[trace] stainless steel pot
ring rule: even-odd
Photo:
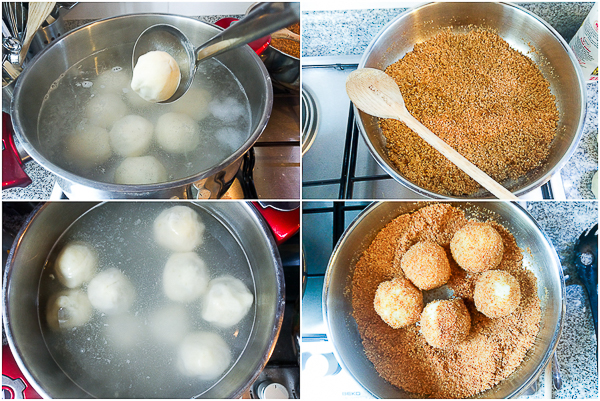
[[[383,69],[400,59],[418,43],[425,41],[434,36],[443,28],[450,28],[455,32],[464,32],[473,27],[491,28],[514,48],[532,59],[550,84],[551,92],[555,95],[559,118],[556,136],[551,145],[549,156],[540,167],[533,169],[517,180],[507,180],[501,183],[518,197],[546,183],[569,159],[578,145],[585,121],[586,109],[586,87],[578,62],[564,39],[547,23],[523,8],[508,3],[475,3],[439,2],[426,4],[403,13],[386,25],[367,48],[358,67]],[[413,191],[430,198],[448,198],[447,196],[430,191],[411,182],[400,173],[388,156],[385,145],[386,141],[378,124],[378,119],[355,109],[359,129],[373,156],[381,167],[397,181]],[[487,198],[494,197],[487,191],[482,189],[475,193],[462,198]],[[530,45],[536,50],[531,51]]]
[[[77,219],[98,204],[74,202],[65,203],[56,202],[45,204],[35,210],[22,228],[10,252],[3,280],[4,326],[11,349],[21,370],[38,393],[45,397],[58,398],[90,398],[89,394],[76,385],[59,367],[49,352],[43,338],[38,317],[38,287],[45,261],[53,245],[62,233]],[[242,202],[205,202],[196,206],[204,209],[223,224],[239,242],[250,264],[255,284],[255,302],[257,309],[256,316],[249,340],[238,361],[220,382],[200,396],[207,398],[238,398],[247,390],[265,366],[274,348],[282,323],[285,300],[284,275],[278,251],[268,227],[263,219],[251,204]],[[181,394],[164,394],[163,398],[186,398]]]
[[[138,14],[121,16],[93,22],[63,36],[35,57],[27,68],[19,77],[11,106],[11,115],[16,136],[22,142],[25,149],[38,163],[58,176],[57,182],[70,199],[154,198],[187,197],[190,183],[196,183],[204,196],[213,198],[222,196],[231,184],[241,164],[243,156],[259,137],[268,122],[272,107],[272,87],[269,75],[262,62],[250,48],[245,46],[217,57],[238,79],[247,95],[251,110],[251,134],[242,147],[213,167],[190,176],[169,182],[149,185],[126,185],[112,184],[91,180],[72,173],[54,164],[48,156],[50,151],[40,144],[45,142],[44,132],[38,133],[37,126],[38,117],[44,96],[54,81],[69,68],[89,55],[117,44],[133,44],[142,31],[152,25],[160,23],[176,26],[197,46],[219,33],[220,28],[188,17],[159,14]]]
[[[335,248],[328,264],[323,292],[323,313],[328,329],[328,339],[333,343],[337,359],[358,382],[376,398],[413,398],[417,396],[392,385],[381,377],[365,354],[358,328],[353,317],[352,298],[352,279],[355,266],[361,255],[382,228],[397,216],[415,211],[427,205],[427,203],[409,202],[381,202],[369,206],[350,224]],[[491,218],[508,228],[514,236],[519,247],[528,251],[523,253],[523,264],[537,276],[538,294],[542,304],[540,329],[534,344],[528,352],[522,364],[506,379],[491,389],[477,395],[477,398],[514,398],[524,392],[544,369],[556,349],[561,334],[565,310],[565,284],[559,259],[551,242],[531,216],[516,203],[502,202],[484,202],[470,203],[452,202],[451,204],[464,210],[467,217]]]

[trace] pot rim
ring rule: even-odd
[[[553,27],[535,14],[517,5],[505,2],[497,2],[499,6],[515,9],[541,23],[557,40],[562,46],[573,66],[579,82],[579,94],[582,106],[579,112],[579,123],[572,141],[569,147],[560,160],[546,173],[540,178],[524,187],[513,192],[517,196],[521,196],[539,187],[544,184],[567,163],[575,151],[582,137],[587,113],[587,96],[586,85],[580,65],[569,45]],[[432,199],[458,200],[463,199],[473,199],[472,195],[460,196],[452,196],[440,194],[418,186],[407,179],[379,155],[367,134],[361,118],[359,109],[353,104],[355,119],[362,137],[366,144],[372,156],[383,170],[399,183],[414,192]],[[435,6],[436,2],[428,2],[405,11],[386,24],[372,40],[362,56],[357,68],[364,68],[366,61],[376,44],[388,31],[393,32],[392,27],[396,22],[421,9],[428,7]],[[478,197],[482,199],[496,198],[486,190],[482,189],[483,193]]]
[[[26,67],[17,81],[11,103],[11,117],[14,133],[27,153],[43,167],[59,177],[74,183],[99,190],[115,193],[123,192],[136,193],[149,193],[184,186],[216,174],[242,157],[256,142],[266,127],[272,112],[273,102],[273,92],[271,78],[260,58],[246,45],[236,50],[245,52],[253,58],[263,77],[266,96],[265,107],[255,129],[241,147],[217,165],[188,177],[155,184],[132,185],[108,183],[94,180],[75,174],[56,165],[43,156],[26,138],[22,126],[18,123],[21,118],[21,112],[15,107],[16,101],[20,96],[22,83],[28,76],[31,69]],[[62,41],[84,29],[116,20],[134,17],[173,17],[191,20],[220,30],[224,30],[216,25],[188,17],[174,14],[160,13],[136,13],[104,18],[88,23],[70,31],[53,42],[39,53],[28,64],[33,65],[51,49]]]
[[[250,202],[244,201],[232,201],[242,206],[253,218],[264,237],[274,259],[275,270],[274,274],[277,285],[276,295],[278,300],[274,310],[273,326],[269,334],[267,344],[261,358],[255,366],[254,372],[245,384],[232,391],[229,398],[240,398],[253,384],[264,369],[274,350],[282,327],[285,307],[285,281],[283,267],[278,249],[268,224],[264,218]],[[11,329],[8,305],[9,294],[8,294],[10,278],[14,269],[13,260],[20,247],[21,239],[37,216],[45,210],[52,202],[41,202],[29,215],[16,236],[8,256],[3,277],[2,294],[3,303],[2,308],[3,324],[10,349],[19,368],[22,373],[38,394],[44,398],[51,398],[35,377],[33,377],[24,362],[22,356],[23,352],[16,342]],[[91,209],[110,202],[91,202],[82,202],[92,204]],[[196,202],[192,203],[206,210],[206,205],[212,202]],[[219,385],[218,381],[215,386]]]
[[[566,287],[561,263],[553,244],[548,236],[538,223],[519,203],[511,201],[501,203],[510,204],[513,211],[520,214],[531,222],[542,235],[543,239],[548,243],[553,251],[550,256],[558,270],[560,285],[560,302],[561,306],[554,333],[540,363],[533,372],[520,386],[513,390],[506,398],[515,398],[522,394],[541,374],[557,349],[559,340],[563,330],[566,308]],[[332,274],[336,264],[336,260],[346,239],[361,223],[364,218],[375,209],[386,203],[402,203],[400,202],[378,201],[367,205],[348,226],[344,231],[336,245],[329,260],[325,274],[322,296],[322,315],[325,323],[327,339],[333,344],[333,351],[336,359],[347,372],[373,397],[380,398],[374,392],[363,384],[362,380],[354,375],[346,361],[342,358],[331,330],[329,315],[333,313],[328,310],[327,303],[329,296]],[[432,203],[427,201],[417,201],[409,203],[426,206]],[[477,205],[485,205],[489,203],[498,203],[491,201],[479,201]],[[452,201],[463,203],[468,202]]]

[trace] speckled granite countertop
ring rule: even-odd
[[[332,11],[311,11],[302,13],[302,57],[346,55],[361,55],[378,32],[389,22],[401,13],[407,10],[406,8],[396,8],[392,9],[379,9]],[[597,83],[587,83],[587,116],[581,141],[573,156],[561,171],[567,199],[595,199],[590,189],[593,175],[598,169],[598,88]],[[593,6],[593,2],[579,2],[575,3],[515,3],[534,13],[552,25],[567,42],[573,37]]]
[[[593,201],[563,202],[545,202],[527,202],[526,207],[527,211],[534,217],[553,243],[560,259],[565,276],[570,276],[566,281],[566,313],[562,336],[558,344],[557,355],[562,375],[563,385],[561,389],[553,391],[553,398],[575,398],[598,399],[597,344],[587,294],[576,273],[574,262],[574,244],[582,233],[598,223],[598,203]],[[532,398],[542,398],[545,389],[541,388]],[[543,379],[539,382],[543,386]]]

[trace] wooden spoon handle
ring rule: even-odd
[[[397,118],[403,122],[429,144],[441,153],[459,168],[476,181],[491,193],[500,199],[517,200],[519,199],[513,194],[494,180],[472,163],[437,136],[415,118],[409,112],[404,112]]]

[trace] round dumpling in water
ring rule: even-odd
[[[85,293],[79,290],[72,289],[59,292],[51,297],[48,302],[46,316],[47,322],[52,330],[57,331],[66,330],[81,326],[88,322],[92,315],[92,307]]]
[[[122,94],[124,88],[129,88],[130,82],[130,78],[127,72],[119,67],[115,67],[100,74],[94,81],[93,88],[97,93],[105,93]]]
[[[237,122],[239,118],[243,116],[247,113],[247,109],[244,105],[234,98],[226,98],[223,100],[214,100],[210,103],[209,108],[214,117],[226,123],[232,123]]]
[[[87,291],[89,300],[93,307],[102,312],[111,315],[127,312],[133,303],[136,295],[135,290],[128,278],[116,268],[109,268],[95,276],[89,283]]]
[[[95,249],[89,245],[82,242],[71,242],[64,247],[59,254],[55,262],[55,272],[60,282],[68,288],[76,288],[90,281],[96,272],[98,265],[98,255]]]
[[[178,367],[181,372],[188,376],[196,376],[204,380],[211,380],[219,378],[229,366],[232,359],[231,352],[228,345],[219,335],[209,332],[198,332],[187,335],[179,347],[178,354]]]
[[[186,153],[195,149],[200,144],[200,129],[197,123],[189,115],[181,113],[172,112],[162,115],[158,120],[156,126],[156,140],[161,148],[170,153],[179,154]]]
[[[172,104],[172,109],[173,111],[186,114],[195,120],[200,121],[207,117],[210,113],[210,110],[208,106],[211,99],[210,93],[204,89],[198,88],[190,88],[183,96]]]
[[[104,325],[105,335],[110,345],[117,349],[128,350],[134,347],[147,344],[143,336],[143,325],[141,320],[134,315],[128,313],[124,314],[114,315],[108,317]]]
[[[67,161],[72,163],[79,168],[88,169],[95,167],[105,162],[111,157],[112,153],[110,145],[109,135],[106,129],[86,124],[86,125],[76,131],[66,139],[66,153]]]
[[[195,252],[186,252],[184,253],[174,253],[167,261],[163,274],[163,290],[167,297],[174,301],[186,303],[192,302],[202,296],[206,290],[209,280],[209,273],[204,261]]]
[[[154,236],[157,243],[162,246],[170,250],[177,252],[189,252],[202,244],[205,227],[201,220],[199,215],[191,208],[184,206],[174,206],[161,212],[154,222]]]
[[[113,123],[126,115],[127,108],[125,104],[118,95],[110,93],[105,93],[93,97],[88,103],[86,107],[85,114],[91,125],[103,128],[108,128],[112,127]]]
[[[170,345],[175,345],[181,342],[189,330],[190,326],[189,318],[184,307],[180,305],[168,305],[154,312],[150,317],[149,323],[152,335],[160,342]]]
[[[223,276],[212,280],[209,284],[208,291],[204,299],[201,315],[203,319],[219,327],[226,328],[230,327],[238,323],[249,311],[253,303],[253,295],[248,289],[242,281],[231,276]]]
[[[167,172],[163,165],[153,156],[140,156],[138,157],[128,157],[118,166],[115,172],[115,183],[120,184],[134,185],[153,184],[167,181]]]
[[[141,156],[149,151],[152,141],[154,129],[154,125],[141,116],[135,115],[128,115],[115,122],[110,132],[110,143],[115,153],[124,157]]]

